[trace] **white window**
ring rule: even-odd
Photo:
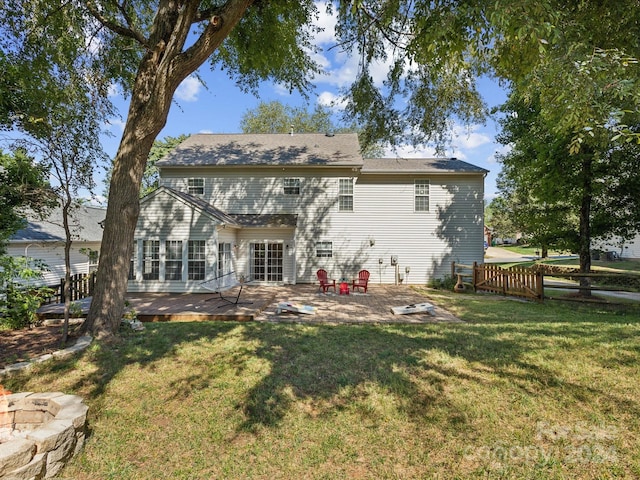
[[[350,179],[339,179],[339,211],[353,211],[353,180],[349,178]]]
[[[204,178],[188,178],[188,193],[195,195],[204,195]]]
[[[424,212],[429,211],[429,180],[415,180],[415,186],[414,184],[415,194],[415,212]]]
[[[218,243],[218,271],[217,276],[221,277],[232,272],[233,270],[232,266],[231,245],[230,243]]]
[[[182,241],[167,240],[165,244],[166,250],[165,275],[165,280],[182,280],[182,267],[183,263],[182,258]]]
[[[143,243],[143,280],[158,280],[159,278],[160,257],[159,252],[160,242],[155,240],[145,240]]]
[[[137,252],[137,241],[133,241],[133,248],[132,253],[130,259],[130,265],[128,277],[128,280],[135,280],[136,276],[136,259],[138,255]]]
[[[319,241],[321,242],[316,242],[316,257],[324,257],[322,258],[332,257],[332,242],[328,241]]]
[[[299,178],[283,178],[283,191],[285,195],[300,195],[300,188],[301,182]]]
[[[88,253],[88,257],[89,261],[88,264],[89,269],[89,273],[95,272],[96,271],[98,267],[99,255],[99,251],[90,249]]]
[[[205,276],[205,263],[206,259],[205,242],[204,240],[188,240],[188,280],[204,280]]]

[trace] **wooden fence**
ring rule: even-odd
[[[544,298],[544,280],[542,272],[535,272],[527,268],[513,267],[506,269],[497,265],[489,264],[479,264],[475,261],[473,265],[465,265],[452,262],[452,277],[458,279],[458,285],[465,284],[471,287],[475,291],[483,291],[529,299],[541,302]]]
[[[533,270],[529,268],[519,267],[504,268],[497,265],[476,263],[469,265],[460,264],[453,262],[451,270],[452,278],[459,280],[456,289],[469,287],[476,291],[483,291],[541,301],[545,298],[544,289],[560,289],[619,292],[637,292],[640,285],[640,276],[628,274],[624,275],[620,274],[592,273],[585,274],[579,273],[542,272],[542,270]],[[545,276],[554,278],[545,283]],[[568,279],[567,283],[556,279]],[[630,285],[621,285],[620,282],[626,282]],[[581,280],[587,280],[586,284],[582,282],[576,283]]]
[[[76,301],[93,295],[95,284],[96,273],[93,272],[89,274],[77,274],[71,276],[70,287],[70,301]],[[52,294],[44,299],[42,304],[60,303],[64,303],[66,299],[64,294],[65,280],[63,277],[59,284],[48,286],[53,290]]]

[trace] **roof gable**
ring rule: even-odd
[[[141,204],[149,201],[159,195],[166,194],[197,210],[213,219],[218,221],[223,224],[236,227],[240,226],[233,217],[229,215],[200,198],[194,196],[165,186],[161,186],[146,196],[141,200]]]

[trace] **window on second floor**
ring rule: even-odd
[[[332,257],[332,241],[320,241],[316,243],[316,257],[320,257],[325,258]]]
[[[414,206],[416,212],[424,212],[429,211],[429,180],[415,180],[414,188],[415,190],[415,208]]]
[[[353,211],[353,181],[350,177],[346,179],[339,179],[339,211]]]
[[[194,195],[204,195],[204,178],[188,178],[188,193]]]
[[[283,193],[286,195],[300,195],[300,187],[301,183],[300,178],[283,178]]]

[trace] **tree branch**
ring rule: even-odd
[[[130,18],[123,12],[124,8],[119,4],[117,5],[118,9],[122,12],[125,19],[129,24],[128,27],[107,18],[98,10],[92,2],[86,1],[85,5],[90,14],[100,23],[105,27],[115,33],[134,40],[141,44],[143,46],[148,49],[150,48],[148,40],[138,31],[130,27]]]
[[[206,60],[222,43],[241,19],[247,10],[254,2],[254,0],[230,0],[223,6],[218,9],[214,9],[214,15],[210,18],[210,22],[195,43],[184,52],[175,57],[172,67],[178,71],[182,70],[192,72]],[[208,14],[211,10],[199,12],[194,18],[198,17],[207,12]]]

